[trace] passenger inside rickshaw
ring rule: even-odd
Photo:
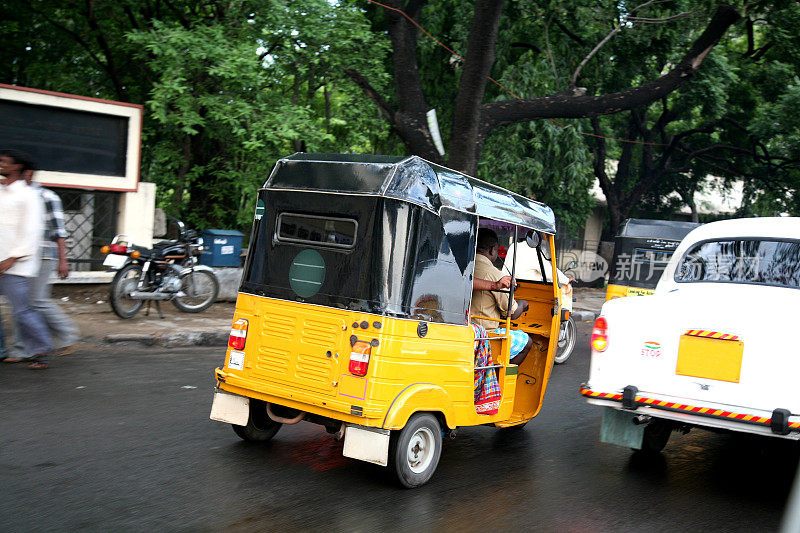
[[[517,374],[512,419],[528,419],[537,413],[542,387],[549,369],[547,356],[553,318],[552,311],[556,290],[553,283],[552,265],[546,258],[550,256],[550,243],[546,234],[528,231],[524,228],[483,220],[478,232],[471,310],[471,320],[475,329],[475,406],[478,414],[492,414],[496,412],[493,408],[501,403],[504,385],[508,382],[506,376]],[[511,308],[511,335],[505,335],[505,316],[508,309],[509,293],[502,291],[510,286],[511,274],[515,271],[515,287]],[[509,343],[509,360],[503,360],[504,343]],[[499,257],[504,244],[508,246],[506,258]],[[521,258],[515,267],[514,256]],[[512,373],[507,365],[516,366]],[[532,259],[536,264],[535,268],[530,265]]]
[[[552,275],[552,266],[549,247],[544,245],[534,248],[522,244],[517,247],[509,247],[508,252],[504,260],[503,268],[510,272],[512,265],[516,264],[515,274],[517,279],[538,282],[547,282]],[[576,280],[556,267],[558,283],[561,288],[563,297],[571,301],[573,294],[572,282]],[[545,239],[539,239],[543,244]],[[519,238],[524,242],[524,237]]]
[[[499,327],[499,321],[505,318],[505,315],[510,314],[512,320],[516,320],[530,307],[526,300],[514,300],[508,293],[489,290],[473,290],[471,307],[472,321],[487,330],[499,335],[506,335],[505,328]],[[497,284],[505,275],[493,264],[498,260],[500,244],[497,233],[486,227],[479,229],[477,236],[477,244],[474,273],[474,279],[486,280]],[[529,335],[518,329],[512,329],[507,335],[511,344],[510,353],[510,363],[520,365],[527,355],[533,343]],[[488,317],[495,320],[488,320],[480,317]]]

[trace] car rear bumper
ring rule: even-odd
[[[621,392],[607,392],[595,390],[584,384],[580,389],[581,394],[592,404],[612,407],[638,414],[673,420],[682,423],[791,439],[800,441],[800,416],[795,416],[785,409],[776,409],[772,412],[717,404],[702,404],[696,401],[689,403],[684,399],[646,392],[638,392],[635,387],[627,387]]]

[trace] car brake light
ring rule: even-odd
[[[601,352],[605,351],[607,349],[608,343],[607,329],[608,327],[606,318],[601,316],[596,319],[592,332],[591,339],[591,347],[594,351]]]
[[[371,350],[371,346],[369,343],[361,341],[356,341],[353,345],[351,351],[348,368],[349,372],[354,375],[361,376],[366,375],[368,367]]]
[[[127,252],[127,246],[118,244],[110,244],[109,249],[111,253],[120,254],[126,254]]]
[[[243,350],[246,343],[248,324],[248,320],[240,318],[233,323],[230,333],[228,344],[228,346],[235,350]]]

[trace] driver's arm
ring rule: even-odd
[[[508,289],[511,285],[511,276],[504,276],[495,282],[476,278],[473,279],[473,290],[489,290]]]
[[[529,306],[528,302],[525,300],[519,300],[515,303],[517,303],[517,308],[511,316],[511,319],[514,320],[518,319],[522,314],[528,310]]]

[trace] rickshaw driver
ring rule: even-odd
[[[507,277],[492,264],[499,256],[499,240],[497,234],[489,228],[480,228],[477,235],[477,252],[475,260],[474,280],[485,280],[494,284],[499,287],[502,279]],[[501,319],[504,313],[509,313],[509,295],[496,293],[485,289],[481,290],[474,288],[472,295],[472,302],[470,310],[472,315]],[[511,330],[509,334],[511,363],[518,365],[522,363],[530,350],[533,341],[528,334],[520,330]],[[515,320],[527,310],[529,305],[526,300],[511,300],[511,319]],[[473,318],[474,322],[490,331],[500,334],[505,334],[505,328],[498,328],[496,322],[481,319]]]

